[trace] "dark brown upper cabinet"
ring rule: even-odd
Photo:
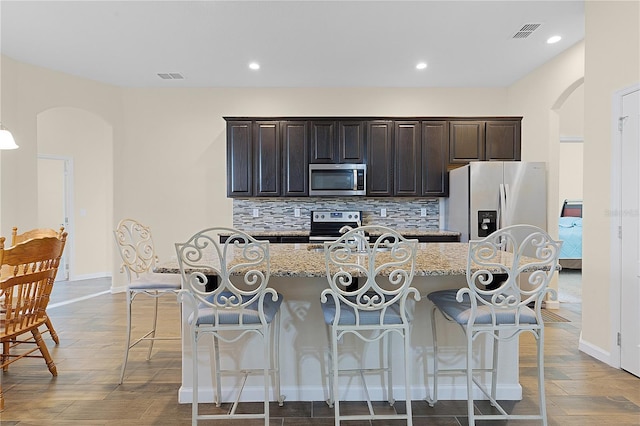
[[[227,195],[230,197],[244,197],[253,196],[253,174],[252,151],[252,121],[227,121]]]
[[[521,120],[485,121],[485,161],[517,161],[521,160]]]
[[[421,196],[421,127],[419,121],[395,121],[394,126],[394,141],[395,145],[394,154],[395,159],[394,164],[394,195],[399,196]]]
[[[485,144],[484,137],[484,121],[449,121],[450,143],[449,164],[465,164],[471,161],[484,159],[484,148]]]
[[[254,125],[254,131],[253,143],[254,145],[255,181],[254,196],[277,196],[281,195],[281,159],[282,155],[280,145],[280,123],[277,121],[257,121]]]
[[[371,196],[393,196],[393,181],[394,177],[393,170],[393,122],[389,120],[382,121],[370,121],[366,123],[367,143],[367,194]]]
[[[311,163],[332,163],[337,156],[336,147],[336,121],[311,121]]]
[[[361,121],[339,121],[338,124],[339,131],[338,136],[338,163],[364,163],[365,145],[365,123]]]
[[[311,163],[328,163],[332,164],[343,163],[364,163],[364,123],[360,121],[311,121]]]
[[[422,121],[422,144],[421,148],[422,160],[422,196],[448,196],[448,187],[447,164],[449,144],[449,129],[446,121],[442,120],[435,121]]]
[[[449,125],[450,138],[449,147],[449,169],[475,161],[519,161],[521,157],[521,118],[505,118],[492,120],[450,120]]]
[[[309,126],[307,121],[283,121],[281,125],[283,160],[283,196],[308,196],[308,180],[309,148],[308,133]]]

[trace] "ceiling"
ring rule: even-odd
[[[561,52],[584,38],[584,1],[192,1],[2,1],[0,5],[0,41],[2,54],[19,61],[118,86],[129,87],[502,87],[510,85]],[[524,38],[512,38],[525,24],[542,24]],[[183,79],[161,79],[158,73],[179,73]],[[561,35],[562,41],[551,45],[546,43],[547,37]],[[255,72],[247,66],[253,60],[262,67]],[[429,64],[425,70],[416,70],[419,61]]]

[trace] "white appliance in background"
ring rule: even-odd
[[[467,242],[471,239],[480,239],[501,228],[514,224],[528,224],[537,226],[547,231],[547,207],[546,166],[544,162],[520,162],[516,161],[500,162],[488,162],[473,162],[449,172],[449,197],[445,199],[445,229],[461,232],[461,242]]]

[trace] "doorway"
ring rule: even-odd
[[[37,227],[57,229],[63,225],[68,234],[64,252],[58,270],[56,281],[69,279],[70,262],[73,257],[69,255],[73,248],[73,234],[72,230],[73,224],[70,219],[72,210],[72,168],[73,164],[71,158],[57,156],[38,154],[37,159],[38,189],[38,200]]]
[[[584,85],[581,80],[568,89],[558,110],[560,137],[558,147],[558,210],[554,213],[559,216],[558,223],[558,238],[564,241],[560,261],[562,268],[558,275],[558,302],[563,303],[582,304],[582,218],[575,208],[563,213],[563,205],[566,200],[573,206],[581,205],[583,197],[584,108]]]

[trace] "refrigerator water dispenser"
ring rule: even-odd
[[[497,219],[498,215],[496,210],[478,210],[478,237],[485,237],[489,235],[497,230]]]

